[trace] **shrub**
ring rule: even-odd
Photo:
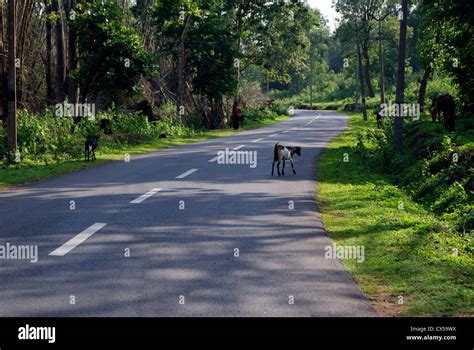
[[[0,161],[7,157],[8,149],[8,139],[7,130],[0,122]]]
[[[460,209],[467,199],[467,195],[461,183],[455,182],[448,190],[443,192],[439,199],[433,204],[432,209],[435,213],[439,214],[446,213],[450,213],[456,210],[456,209]]]
[[[82,152],[81,147],[81,140],[79,140],[79,135],[72,134],[73,122],[71,118],[59,118],[55,117],[51,110],[46,110],[42,116],[35,114],[30,114],[24,110],[20,110],[17,117],[18,135],[18,147],[23,159],[28,159],[45,161],[75,158]]]

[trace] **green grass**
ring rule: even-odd
[[[275,119],[265,119],[258,121],[248,122],[244,129],[237,131],[228,129],[198,132],[195,136],[183,137],[178,137],[163,139],[156,139],[135,145],[124,146],[112,148],[99,148],[97,152],[97,161],[93,162],[84,162],[82,159],[78,160],[70,160],[51,163],[25,161],[18,165],[0,168],[0,190],[50,177],[73,172],[82,169],[88,168],[109,162],[115,160],[124,159],[126,154],[133,155],[141,154],[167,148],[203,141],[214,138],[230,136],[246,130],[267,126],[288,119],[288,117],[281,116]]]
[[[351,115],[349,129],[332,142],[322,156],[319,164],[318,183],[318,199],[325,227],[331,239],[338,245],[361,245],[365,247],[365,261],[359,264],[354,260],[343,260],[345,265],[375,306],[380,315],[387,316],[401,315],[406,316],[459,316],[474,315],[474,259],[468,237],[463,237],[449,229],[445,224],[414,202],[401,190],[391,184],[388,179],[366,168],[356,154],[357,132],[365,127],[375,127],[375,122],[363,122],[361,115]],[[343,162],[344,153],[349,154],[349,162]],[[403,203],[403,209],[399,209],[399,203]]]

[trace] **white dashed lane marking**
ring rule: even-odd
[[[160,188],[155,188],[142,195],[129,203],[134,204],[139,204],[141,203],[150,197],[163,190]]]
[[[199,170],[197,169],[192,169],[176,177],[176,179],[183,179],[188,176],[192,174],[197,171]]]
[[[64,256],[101,229],[107,225],[106,223],[96,223],[91,226],[77,235],[61,246],[49,254],[51,256]]]

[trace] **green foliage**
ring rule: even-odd
[[[138,113],[131,113],[118,109],[114,108],[103,114],[98,116],[99,120],[105,118],[111,120],[111,126],[112,136],[104,138],[109,142],[108,147],[127,145],[132,145],[151,140],[154,138],[162,138],[188,136],[193,132],[182,123],[180,119],[176,114],[176,109],[174,105],[170,104],[165,104],[158,109],[161,119],[152,123],[148,122],[148,118]]]
[[[318,168],[318,200],[325,227],[330,237],[337,245],[365,246],[365,261],[362,265],[352,260],[342,261],[365,292],[374,300],[382,300],[380,311],[382,316],[443,316],[470,315],[474,313],[472,301],[473,293],[471,286],[474,275],[474,244],[468,229],[474,226],[474,207],[465,204],[451,213],[438,217],[415,202],[402,186],[395,186],[391,176],[368,164],[355,149],[358,134],[374,125],[374,121],[368,124],[357,114],[350,118],[348,129],[331,143],[322,156]],[[461,189],[446,197],[456,202]],[[370,140],[380,138],[382,145],[384,137],[377,131]],[[348,163],[342,162],[344,152],[351,155]],[[404,295],[404,305],[397,304],[399,295]],[[387,300],[394,303],[391,308],[385,309]],[[365,138],[364,144],[368,147],[372,143]],[[401,168],[397,172],[406,173],[407,169]],[[403,202],[403,210],[398,206]],[[426,178],[415,185],[425,182]]]
[[[440,2],[436,0],[423,0],[417,10],[420,12],[421,22],[420,27],[420,56],[423,62],[426,67],[430,66],[436,71],[440,71],[454,77],[459,86],[463,102],[466,106],[472,103],[474,99],[474,80],[467,78],[474,76],[474,68],[472,64],[474,60],[474,34],[471,28],[474,21],[474,3],[467,1],[448,0]]]
[[[151,57],[144,51],[141,37],[136,31],[125,26],[124,18],[122,10],[118,4],[110,0],[96,0],[77,5],[75,18],[70,21],[71,27],[78,32],[79,58],[79,68],[70,73],[70,77],[80,84],[84,95],[91,93],[96,94],[101,91],[113,92],[118,95],[122,92],[132,93],[141,75],[151,74]]]
[[[222,1],[212,1],[208,2],[187,0],[177,1],[156,1],[151,12],[154,22],[154,29],[157,37],[167,37],[163,42],[163,56],[172,56],[176,62],[179,58],[179,45],[183,44],[187,54],[186,74],[193,76],[193,87],[196,93],[206,97],[211,100],[218,99],[233,94],[236,89],[236,80],[237,72],[234,62],[237,56],[235,45],[236,37],[232,31],[230,19],[222,14]]]
[[[451,214],[465,211],[467,207],[472,206],[474,201],[473,190],[474,169],[472,167],[474,160],[474,152],[471,147],[461,148],[455,144],[451,136],[446,135],[441,125],[423,122],[407,124],[404,149],[401,153],[395,151],[393,145],[393,132],[390,126],[383,130],[367,129],[359,133],[357,147],[358,153],[367,168],[389,176],[394,183],[406,189],[416,201],[422,204],[433,213],[451,220],[455,229],[462,230],[470,230],[474,229],[470,220],[465,222]]]
[[[71,118],[56,118],[51,110],[46,110],[43,116],[31,114],[25,111],[19,111],[17,124],[18,130],[18,146],[22,159],[39,160],[47,162],[75,158],[82,154],[83,141],[82,138],[83,134],[81,130],[74,134],[71,133],[73,123]]]
[[[205,96],[210,99],[219,99],[223,96],[230,96],[236,92],[236,81],[237,71],[234,65],[234,61],[237,56],[235,45],[235,37],[232,32],[230,23],[226,18],[217,13],[210,11],[206,11],[204,16],[198,20],[189,34],[190,48],[191,53],[190,62],[194,71],[193,86],[198,94]]]
[[[23,161],[57,162],[74,159],[82,159],[85,141],[89,138],[99,136],[99,147],[117,148],[126,145],[136,144],[156,138],[183,137],[191,135],[193,131],[183,124],[176,114],[174,106],[167,104],[158,109],[162,118],[154,123],[149,123],[147,118],[140,114],[134,114],[115,108],[97,115],[95,120],[84,118],[76,126],[71,118],[65,117],[59,118],[55,116],[53,110],[46,110],[42,115],[29,113],[23,110],[18,113],[18,146]],[[7,156],[7,138],[5,128],[0,127],[0,160]],[[104,135],[99,127],[101,118],[110,120],[112,135]]]

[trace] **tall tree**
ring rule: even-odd
[[[399,53],[398,58],[397,88],[396,89],[396,103],[398,107],[399,114],[395,116],[394,123],[394,143],[395,149],[400,151],[403,145],[404,117],[402,112],[403,110],[405,86],[405,63],[406,55],[407,33],[408,7],[408,0],[401,0],[401,7],[399,11],[400,27]]]
[[[369,52],[371,43],[371,35],[373,28],[373,20],[376,13],[382,5],[383,0],[337,0],[336,5],[336,10],[342,14],[344,19],[352,23],[356,23],[356,31],[358,31],[358,38],[363,60],[361,63],[363,65],[364,79],[370,97],[375,97],[375,92],[372,84],[370,70],[370,56]]]
[[[21,106],[23,106],[24,96],[26,92],[25,81],[25,53],[32,16],[34,12],[36,4],[34,0],[23,0],[17,7],[19,11],[17,11],[17,21],[18,25],[17,32],[17,97],[17,103]]]
[[[1,75],[0,90],[2,112],[1,116],[3,125],[7,126],[8,94],[8,43],[6,38],[9,37],[5,33],[5,19],[4,6],[0,6],[0,32],[1,36],[0,45],[1,64],[0,71]]]
[[[66,84],[69,101],[73,103],[77,103],[79,99],[79,86],[71,78],[69,73],[77,69],[78,67],[78,51],[77,32],[76,28],[69,26],[68,39],[68,54],[67,56],[68,60],[67,69]],[[68,0],[66,2],[66,14],[69,21],[73,20],[76,13],[74,8],[77,2],[82,2],[84,1]]]
[[[56,16],[56,102],[63,102],[65,98],[66,84],[66,64],[65,41],[65,36],[63,23],[62,12],[58,0],[52,0],[52,9]]]
[[[16,0],[8,0],[8,147],[11,159],[15,159],[17,148],[17,134],[16,111],[16,57],[16,37],[17,39],[16,30]]]
[[[151,61],[149,55],[144,51],[142,39],[135,30],[126,26],[124,16],[118,4],[110,0],[95,0],[90,2],[77,5],[75,18],[71,22],[71,28],[77,31],[79,54],[78,68],[70,72],[70,78],[81,87],[81,101],[85,100],[90,94],[94,101],[100,94],[104,95],[109,103],[119,103],[121,97],[125,94],[133,94],[141,76],[150,74]]]
[[[52,15],[51,0],[44,0],[45,5],[45,9],[46,17],[45,15],[46,23],[46,60],[45,65],[46,71],[45,69],[46,77],[46,92],[48,106],[49,105],[53,104],[54,100],[53,80],[52,65],[53,54],[52,41],[52,32],[51,13]]]

